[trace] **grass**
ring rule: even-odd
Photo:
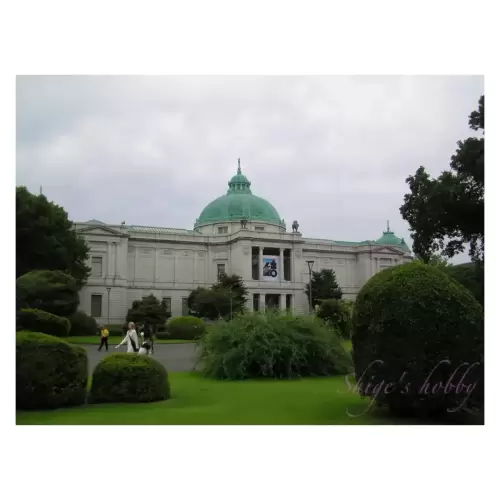
[[[77,336],[71,337],[71,336],[64,339],[71,343],[78,344],[94,344],[98,346],[100,342],[100,336]],[[155,344],[169,344],[188,343],[192,343],[192,340],[176,339],[155,339]],[[122,341],[123,337],[114,336],[109,338],[108,345],[117,345]]]
[[[382,424],[409,423],[406,421],[399,421],[370,405],[369,400],[363,400],[353,391],[354,383],[351,376],[348,385],[344,376],[320,378],[308,378],[290,381],[259,380],[239,381],[217,381],[205,378],[197,373],[169,373],[172,395],[168,401],[144,404],[104,404],[46,411],[17,412],[17,424],[89,425],[164,424],[195,424],[199,425],[218,424],[306,424],[311,425],[334,424]]]

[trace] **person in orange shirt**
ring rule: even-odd
[[[100,345],[97,351],[101,351],[102,347],[105,346],[107,352],[108,350],[108,342],[109,332],[103,325],[100,330]]]

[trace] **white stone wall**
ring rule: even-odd
[[[172,234],[137,232],[116,226],[77,224],[76,228],[86,239],[90,248],[89,260],[93,256],[102,257],[102,276],[90,278],[80,294],[81,303],[80,309],[91,314],[91,294],[102,295],[102,316],[96,320],[101,323],[112,323],[122,323],[132,302],[152,293],[160,299],[170,297],[173,316],[182,315],[182,299],[198,286],[209,286],[217,281],[217,264],[224,264],[226,272],[241,275],[249,292],[248,308],[253,308],[253,294],[260,293],[262,309],[265,294],[280,294],[280,303],[284,308],[286,294],[292,294],[293,311],[305,314],[308,310],[308,301],[304,289],[309,280],[308,260],[314,260],[314,270],[333,269],[345,298],[354,300],[359,290],[370,277],[380,270],[410,260],[410,255],[402,255],[400,251],[394,248],[376,246],[350,247],[336,245],[327,240],[305,240],[300,233],[268,232],[257,232],[250,227],[243,231],[239,225],[230,235]],[[280,249],[289,249],[291,258],[291,281],[266,282],[252,279],[252,247]],[[110,288],[108,313],[108,288]]]

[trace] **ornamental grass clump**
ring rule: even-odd
[[[238,379],[259,378],[288,379],[305,376],[322,376],[348,373],[352,368],[350,354],[346,352],[341,343],[340,337],[320,320],[312,316],[295,316],[288,314],[266,313],[249,313],[237,316],[231,321],[219,321],[209,327],[200,340],[198,355],[199,366],[205,375],[220,379]]]

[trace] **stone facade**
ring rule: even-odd
[[[191,290],[199,286],[210,286],[217,280],[218,272],[235,273],[242,277],[249,292],[248,309],[261,309],[272,302],[283,309],[288,308],[297,313],[308,312],[308,302],[304,289],[309,280],[308,260],[314,261],[313,270],[333,269],[346,299],[353,299],[366,281],[379,270],[406,262],[412,258],[406,246],[381,244],[374,241],[356,243],[304,238],[300,232],[288,232],[278,225],[249,220],[240,223],[224,222],[204,225],[195,231],[165,228],[110,225],[95,221],[75,224],[75,228],[87,241],[90,248],[89,259],[92,274],[80,295],[82,310],[95,316],[99,323],[122,323],[133,301],[152,293],[160,299],[166,298],[170,304],[172,315],[177,316],[186,313],[186,300]],[[274,255],[277,265],[276,278],[270,281],[263,278],[264,256]]]

